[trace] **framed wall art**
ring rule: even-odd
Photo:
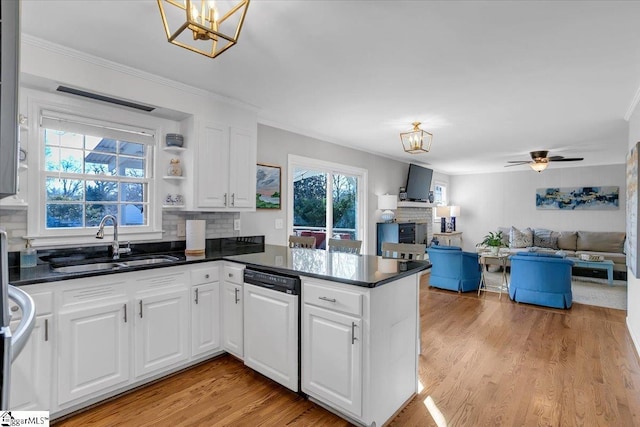
[[[544,188],[536,190],[536,208],[544,210],[612,210],[619,209],[619,187],[615,186],[593,186],[591,187]]]
[[[281,209],[281,167],[272,165],[262,164],[257,164],[256,209]]]
[[[630,150],[627,158],[626,165],[626,233],[625,249],[626,255],[626,263],[635,277],[638,278],[640,273],[640,266],[638,262],[638,217],[639,213],[638,200],[638,151],[640,147],[640,141]]]

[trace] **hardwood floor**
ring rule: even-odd
[[[420,381],[423,389],[389,424],[393,426],[436,426],[424,403],[429,395],[450,426],[640,426],[640,363],[625,325],[626,311],[575,304],[567,311],[514,303],[504,296],[499,300],[497,294],[485,293],[478,298],[474,292],[464,294],[430,289],[425,280],[421,290],[422,352],[420,358]],[[166,426],[216,426],[220,425],[249,426],[348,426],[347,422],[247,368],[231,356],[224,356],[152,385],[120,397],[55,424],[61,426]]]

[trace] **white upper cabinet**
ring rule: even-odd
[[[189,128],[186,132],[194,142],[189,149],[193,162],[193,178],[187,176],[184,189],[187,210],[200,211],[250,211],[255,210],[257,144],[256,131],[242,128],[211,120],[199,120],[189,119],[186,126]]]

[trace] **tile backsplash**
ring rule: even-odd
[[[240,218],[240,214],[236,212],[175,212],[163,212],[163,219],[162,223],[163,233],[162,241],[169,241],[184,240],[186,237],[177,237],[178,225],[192,219],[207,220],[206,231],[206,239],[240,236],[240,232],[234,230],[234,219]],[[27,235],[27,212],[24,210],[3,210],[0,210],[0,227],[4,228],[7,232],[9,240],[9,251],[18,251],[24,247],[25,243],[23,236]]]

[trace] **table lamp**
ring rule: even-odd
[[[393,222],[395,215],[393,211],[395,209],[397,209],[397,195],[392,195],[387,194],[383,195],[378,195],[378,209],[382,210],[381,218],[383,221],[388,223]]]
[[[451,225],[452,231],[456,232],[456,219],[460,214],[460,206],[449,206],[450,210]]]
[[[441,231],[442,233],[446,232],[446,221],[450,216],[450,210],[448,206],[437,206],[436,209],[436,215],[441,218]]]

